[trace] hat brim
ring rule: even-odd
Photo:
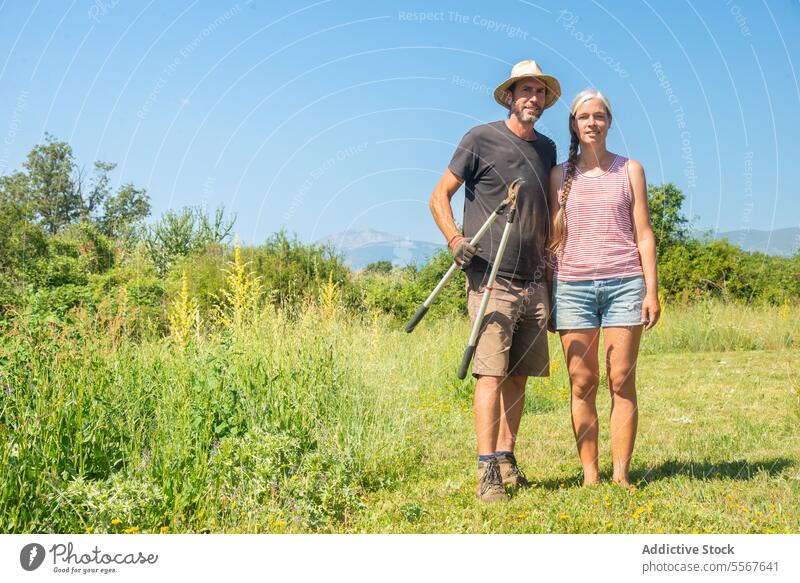
[[[538,80],[545,84],[547,91],[545,102],[543,109],[551,107],[560,97],[561,93],[561,89],[559,81],[554,77],[547,75],[523,75],[510,78],[498,86],[494,91],[494,97],[496,102],[507,109],[512,109],[506,101],[506,96],[511,85],[522,79],[529,78],[533,78]]]

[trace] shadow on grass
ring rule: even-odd
[[[795,465],[795,460],[779,457],[760,461],[735,460],[718,462],[702,461],[668,460],[654,467],[643,469],[635,469],[630,472],[631,482],[641,487],[656,481],[680,476],[684,476],[701,481],[718,479],[749,480],[759,473],[764,472],[771,476],[778,476],[787,469]],[[579,470],[576,474],[559,478],[540,481],[532,480],[536,486],[545,490],[569,489],[582,487],[582,474]],[[611,475],[606,472],[601,472],[601,484],[611,483]]]
[[[771,476],[779,475],[788,468],[795,465],[795,461],[788,458],[779,457],[760,461],[736,460],[715,462],[705,461],[670,460],[664,462],[659,465],[644,470],[640,469],[631,471],[631,478],[634,483],[642,482],[646,483],[679,476],[686,476],[696,480],[710,480],[721,479],[748,480],[757,474],[765,472]]]

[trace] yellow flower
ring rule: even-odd
[[[114,519],[112,519],[111,524],[113,525],[117,525],[121,524],[122,521],[120,519],[116,518]]]
[[[169,527],[167,526],[161,526],[160,531],[163,534],[165,534],[169,532]]]
[[[282,520],[277,520],[275,523],[276,526],[285,526],[286,524],[286,522]]]
[[[93,526],[89,526],[85,528],[85,532],[88,533],[92,533],[94,529],[94,527]]]
[[[132,527],[125,529],[124,532],[126,534],[133,534],[138,532],[139,531],[139,527],[137,526],[132,526]]]

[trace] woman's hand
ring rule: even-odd
[[[641,314],[642,322],[645,326],[644,330],[649,330],[655,326],[659,319],[661,310],[659,301],[657,296],[647,295],[643,301]]]

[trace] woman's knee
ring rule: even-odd
[[[596,394],[599,384],[599,375],[593,371],[587,370],[581,370],[570,373],[570,377],[573,397],[585,400],[593,398]]]
[[[608,381],[609,389],[612,395],[617,395],[626,398],[635,397],[635,369],[628,369],[624,370],[613,370],[608,373]]]

